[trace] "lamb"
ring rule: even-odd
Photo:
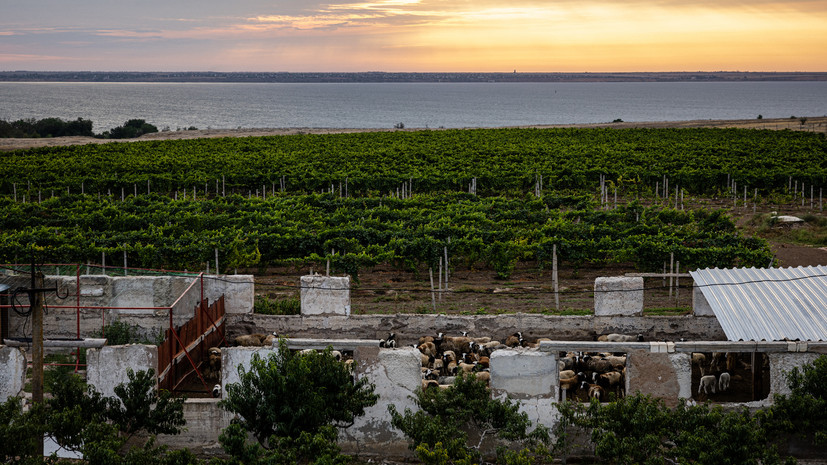
[[[730,385],[731,375],[727,372],[723,372],[720,376],[718,381],[718,385],[720,392],[724,392],[728,390]]]
[[[716,388],[717,380],[714,375],[707,375],[702,377],[701,376],[698,392],[699,394],[703,390],[704,393],[709,394],[710,389],[712,393],[716,393]]]

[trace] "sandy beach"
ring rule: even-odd
[[[75,145],[160,140],[178,140],[204,138],[235,137],[251,137],[305,134],[323,134],[365,132],[397,131],[441,130],[443,129],[425,128],[386,129],[376,128],[369,129],[349,128],[255,128],[243,129],[218,129],[167,131],[148,134],[136,139],[122,139],[116,140],[87,137],[35,138],[0,138],[0,150],[9,151],[40,147],[49,147]],[[673,128],[733,128],[779,130],[798,130],[827,133],[827,116],[807,117],[804,123],[798,118],[754,119],[732,120],[703,120],[664,122],[628,122],[584,124],[519,126],[537,128]]]

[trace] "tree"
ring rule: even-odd
[[[17,463],[24,462],[27,457],[31,457],[37,450],[37,444],[44,431],[42,416],[41,404],[35,404],[32,409],[24,412],[22,399],[18,397],[10,397],[4,403],[0,404],[0,462],[5,463]]]
[[[318,460],[323,457],[334,461],[338,460],[337,433],[334,427],[346,427],[352,425],[355,418],[364,414],[365,408],[374,405],[379,398],[374,392],[375,387],[365,378],[355,379],[348,366],[334,358],[329,347],[323,352],[304,354],[290,352],[284,339],[280,339],[277,351],[263,359],[256,354],[252,357],[250,369],[238,368],[240,382],[227,385],[227,394],[219,405],[241,418],[222,433],[220,440],[226,451],[239,463],[252,463],[277,460],[279,464],[288,457]],[[251,445],[246,443],[247,431],[251,432],[259,443]]]
[[[481,457],[480,449],[485,439],[492,436],[533,446],[540,445],[548,441],[548,429],[541,425],[531,430],[532,424],[527,415],[519,412],[519,405],[507,398],[503,400],[492,399],[485,381],[477,379],[475,375],[458,376],[450,389],[422,389],[418,391],[415,401],[420,410],[414,412],[407,408],[403,413],[398,412],[393,404],[389,406],[392,425],[412,440],[410,447],[415,450],[420,459],[429,463],[444,463],[449,460],[459,463],[474,463]],[[468,431],[474,431],[479,437],[476,445],[468,445],[469,437]],[[497,452],[504,455],[504,449]]]
[[[827,355],[820,355],[812,364],[808,363],[802,366],[801,371],[797,367],[786,373],[787,383],[791,391],[789,395],[775,395],[772,407],[761,414],[764,419],[774,431],[790,434],[796,434],[809,440],[813,445],[822,446],[827,446],[827,384]]]
[[[158,132],[158,128],[142,119],[130,119],[122,125],[102,134],[104,138],[111,138],[116,139],[141,137],[141,135],[149,133]]]
[[[601,404],[595,401],[587,405],[567,402],[556,405],[562,417],[557,433],[558,437],[567,437],[563,429],[570,425],[588,432],[596,454],[604,463],[630,464],[692,463],[699,464],[766,464],[779,463],[778,453],[771,441],[771,436],[758,416],[752,416],[746,408],[733,411],[725,411],[719,406],[681,404],[673,409],[666,406],[661,399],[638,393],[607,404]]]
[[[90,464],[101,464],[131,462],[121,456],[120,450],[127,440],[138,433],[163,434],[179,434],[185,424],[183,416],[183,398],[174,398],[169,391],[158,392],[155,388],[154,370],[135,372],[128,368],[127,375],[130,380],[115,387],[116,398],[104,397],[91,386],[86,386],[80,378],[67,372],[58,370],[49,382],[49,389],[52,394],[46,405],[45,429],[62,447],[81,452]],[[151,439],[140,449],[127,451],[125,455],[146,454],[162,459],[167,456],[164,448],[155,448]],[[175,452],[171,456],[179,457],[181,453]]]

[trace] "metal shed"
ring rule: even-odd
[[[827,266],[809,267],[710,269],[691,271],[690,274],[710,306],[730,341],[778,341],[783,340],[798,341],[827,341]]]

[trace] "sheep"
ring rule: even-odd
[[[490,358],[486,356],[481,356],[477,364],[485,369],[488,369],[490,366]]]
[[[245,347],[262,346],[262,342],[266,337],[262,334],[251,334],[249,335],[243,335],[237,336],[234,340],[235,345]]]
[[[626,363],[626,356],[617,356],[611,355],[603,358],[604,360],[610,363],[613,368],[617,370],[624,368]]]
[[[221,367],[221,349],[217,347],[211,347],[208,351],[208,362],[206,367],[203,373],[205,380],[218,380],[220,375]]]
[[[465,373],[470,373],[475,370],[476,364],[477,363],[470,363],[460,362],[458,365],[458,369]]]
[[[429,356],[436,357],[437,355],[437,349],[435,343],[431,342],[426,342],[418,346],[419,351],[424,354]]]
[[[342,355],[340,351],[336,350],[332,350],[330,353],[331,356],[335,358],[336,361],[341,361],[342,359]]]
[[[445,366],[445,373],[450,376],[453,376],[457,374],[458,370],[458,366],[456,361],[449,361]]]
[[[422,380],[422,389],[425,390],[432,388],[439,388],[440,386],[437,380]]]
[[[275,341],[279,338],[278,334],[274,332],[265,337],[261,344],[264,346],[273,346]]]
[[[596,399],[601,402],[605,397],[605,389],[597,384],[590,384],[588,391],[588,397],[592,399]]]
[[[698,392],[699,394],[703,390],[704,393],[709,394],[710,389],[712,393],[716,393],[716,388],[717,380],[714,375],[707,375],[702,377],[701,376]]]
[[[509,336],[505,341],[505,345],[508,347],[518,347],[523,346],[524,342],[524,338],[523,337],[522,332],[517,332]]]
[[[446,361],[456,361],[457,357],[454,351],[450,350],[447,350],[443,352],[443,359]]]
[[[622,379],[622,374],[616,371],[611,371],[611,372],[600,374],[598,378],[598,384],[605,388],[617,386],[619,385]]]
[[[562,357],[558,362],[558,370],[561,371],[566,370],[570,370],[574,369],[575,365],[575,362],[573,358],[569,357]]]
[[[473,376],[475,376],[477,380],[481,380],[486,382],[486,383],[490,382],[490,372],[486,371],[480,371],[482,372],[477,372],[473,373]]]
[[[432,365],[432,369],[437,372],[441,373],[444,371],[445,365],[443,359],[437,358],[435,360],[434,358]]]
[[[730,385],[731,375],[727,372],[723,372],[720,376],[718,382],[719,391],[724,392],[728,390]]]
[[[613,333],[606,335],[602,335],[598,337],[598,341],[605,342],[643,342],[644,339],[642,334],[632,335],[628,335]]]
[[[217,398],[218,397],[221,395],[221,385],[219,384],[215,384],[212,390],[212,393],[213,397]]]
[[[579,380],[579,376],[574,371],[570,370],[565,370],[559,373],[559,380],[560,388],[563,389],[568,390],[578,385]]]
[[[435,360],[436,359],[432,356],[424,353],[420,353],[421,362],[421,366],[424,367],[429,367]]]
[[[380,348],[397,348],[396,334],[392,332],[388,335],[387,339],[380,340],[379,344]]]
[[[471,348],[470,344],[472,342],[471,338],[463,336],[457,337],[444,337],[441,346],[445,346],[445,350],[451,350],[458,353],[463,353],[470,352]]]

